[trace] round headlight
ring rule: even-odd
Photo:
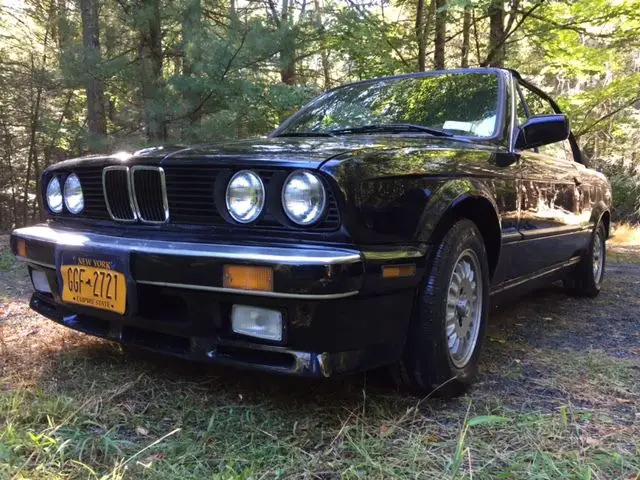
[[[67,178],[64,185],[64,202],[69,212],[76,214],[80,213],[84,207],[84,203],[83,194],[80,181],[76,174],[72,173]]]
[[[58,177],[54,176],[49,182],[47,186],[46,193],[46,199],[48,207],[53,213],[61,213],[63,206],[63,199],[61,186]]]
[[[282,195],[282,202],[285,213],[295,223],[301,225],[309,225],[317,221],[324,211],[326,202],[326,196],[325,189],[320,179],[315,175],[307,171],[296,171],[289,175],[283,186]]]
[[[229,213],[233,219],[240,223],[249,223],[255,220],[261,213],[264,205],[265,197],[265,190],[262,181],[258,175],[251,171],[246,170],[235,173],[228,184],[226,191],[226,205]]]

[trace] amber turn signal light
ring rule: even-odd
[[[227,288],[262,291],[273,291],[273,269],[269,267],[238,265],[224,265],[223,282],[223,286]]]
[[[17,239],[16,244],[16,254],[17,256],[26,258],[27,256],[26,241],[22,239]]]
[[[392,278],[407,277],[415,275],[416,271],[416,266],[413,264],[408,264],[404,265],[395,265],[383,266],[382,270],[382,274],[383,278]]]

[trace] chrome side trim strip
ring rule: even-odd
[[[137,280],[136,283],[165,287],[186,289],[215,292],[269,297],[278,298],[317,300],[325,300],[345,298],[357,295],[360,291],[355,291],[333,294],[303,294],[259,291],[245,290],[220,287],[215,287],[200,285],[176,283],[151,281],[141,280]]]
[[[507,281],[495,287],[490,293],[490,295],[494,295],[537,279],[547,276],[574,265],[578,264],[582,259],[578,256],[572,257],[568,260],[558,265],[553,266],[537,272],[533,274]]]
[[[131,168],[129,173],[130,187],[136,214],[138,218],[142,223],[158,225],[166,223],[169,219],[169,210],[166,186],[165,173],[162,167],[137,165],[132,167]],[[144,170],[159,172],[160,180],[160,184],[162,196],[162,207],[164,214],[164,220],[159,221],[146,219],[143,216],[138,203],[135,182],[135,172]]]
[[[137,221],[137,209],[133,201],[132,187],[131,184],[129,166],[114,165],[116,166],[109,166],[102,169],[102,180],[103,194],[107,210],[111,218],[116,221],[129,223],[133,223]],[[111,210],[106,187],[106,175],[108,171],[125,171],[127,182],[127,192],[129,200],[129,205],[132,212],[132,218],[124,218],[116,217]]]
[[[262,263],[317,265],[350,264],[363,261],[359,251],[342,248],[316,248],[276,247],[245,245],[193,243],[146,239],[119,237],[93,233],[60,229],[54,229],[46,225],[39,225],[15,230],[13,234],[18,237],[49,242],[64,246],[83,247],[81,246],[103,247],[110,250],[136,252],[151,254],[216,258],[233,261],[240,261]]]

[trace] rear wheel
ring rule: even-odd
[[[606,231],[603,223],[599,222],[592,235],[590,244],[587,250],[583,255],[579,263],[576,267],[563,282],[564,287],[573,295],[585,297],[596,297],[600,291],[602,282],[604,277],[606,262]]]
[[[428,272],[420,289],[410,328],[404,355],[398,370],[398,378],[403,385],[426,392],[436,391],[439,396],[454,396],[464,392],[477,375],[479,358],[486,324],[489,294],[489,269],[484,243],[480,233],[473,222],[464,219],[455,223],[434,248],[428,262]]]

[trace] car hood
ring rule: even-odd
[[[318,167],[324,162],[346,154],[371,154],[378,152],[408,148],[419,148],[440,150],[488,148],[476,144],[436,137],[427,137],[420,135],[346,135],[336,137],[304,138],[274,137],[250,139],[211,145],[196,146],[167,156],[162,162],[196,159],[208,159],[212,161],[275,162],[282,164],[310,167]]]
[[[96,155],[68,160],[55,165],[54,169],[61,168],[74,168],[80,166],[99,166],[116,163],[135,165],[133,164],[176,165],[212,163],[223,165],[241,165],[282,166],[300,168],[319,168],[323,163],[335,158],[343,158],[364,155],[370,158],[378,152],[398,151],[405,149],[417,149],[433,151],[472,150],[495,150],[495,145],[477,142],[467,142],[438,137],[430,137],[423,135],[347,135],[335,137],[306,137],[302,138],[278,137],[255,138],[188,147],[176,146],[154,147],[141,150],[131,154],[122,152],[107,156]]]

